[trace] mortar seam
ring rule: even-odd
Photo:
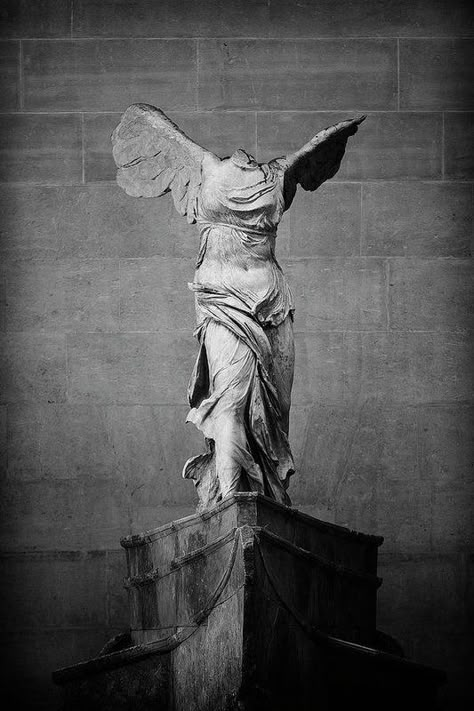
[[[84,114],[82,111],[80,115],[81,119],[81,180],[83,186],[86,182],[85,179],[85,125]]]
[[[400,38],[397,38],[397,111],[400,111]]]
[[[19,68],[18,66],[19,74],[18,101],[19,107],[19,111],[22,112],[24,111],[24,67],[23,46],[23,42],[21,39],[19,42]]]
[[[385,299],[385,308],[387,328],[387,333],[390,333],[391,329],[390,308],[390,283],[391,273],[390,258],[385,258],[385,276],[386,280]]]
[[[445,116],[444,111],[441,114],[441,179],[444,180],[445,178]]]
[[[196,83],[195,106],[195,110],[198,111],[200,110],[199,105],[200,107],[200,41],[198,37],[195,42],[196,64]]]

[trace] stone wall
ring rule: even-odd
[[[296,301],[297,362],[291,437],[299,468],[290,488],[295,505],[311,514],[387,538],[381,553],[380,627],[402,641],[410,657],[448,670],[443,708],[458,708],[469,692],[469,624],[473,625],[472,478],[471,284],[473,75],[469,54],[473,20],[463,0],[334,1],[254,0],[7,0],[0,9],[2,66],[0,136],[2,393],[0,416],[2,483],[1,548],[5,669],[18,700],[24,694],[32,708],[54,708],[55,691],[49,681],[50,670],[88,657],[128,624],[119,537],[190,514],[195,504],[193,486],[179,477],[184,460],[201,449],[201,435],[185,424],[187,382],[196,352],[192,294],[187,290],[198,245],[197,230],[175,214],[170,199],[142,200],[129,198],[115,186],[109,136],[126,106],[139,100],[159,106],[200,143],[224,156],[243,145],[262,161],[297,148],[322,127],[362,112],[369,114],[336,177],[313,194],[300,192],[280,228],[278,257],[289,278]]]

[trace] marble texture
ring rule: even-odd
[[[159,197],[170,191],[176,210],[192,224],[197,223],[200,233],[200,245],[194,280],[189,286],[195,295],[198,337],[200,349],[188,389],[190,409],[188,418],[206,437],[207,451],[187,460],[182,475],[194,481],[199,495],[199,510],[204,510],[237,491],[255,491],[286,505],[290,504],[287,488],[295,467],[288,439],[289,417],[294,367],[293,298],[275,254],[277,228],[284,212],[290,208],[298,185],[312,192],[338,171],[349,136],[354,134],[364,117],[342,121],[322,131],[292,155],[259,164],[251,154],[239,147],[229,158],[222,159],[192,141],[160,110],[144,103],[128,107],[112,136],[114,158],[118,168],[117,181],[127,194],[136,197]],[[178,330],[182,325],[183,319],[174,302],[170,307]],[[135,272],[129,271],[127,278],[139,282],[141,267],[137,262]],[[151,306],[144,311],[153,310],[159,325],[163,312]],[[153,301],[156,289],[150,288],[146,299]],[[174,278],[168,276],[169,292],[173,291]]]

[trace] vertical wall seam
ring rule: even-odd
[[[69,402],[69,365],[68,342],[68,334],[65,334],[65,394],[66,402]]]
[[[70,15],[70,36],[71,40],[73,38],[74,18],[74,0],[70,0],[71,4]]]
[[[397,111],[400,111],[400,40],[401,39],[397,38]]]
[[[200,88],[200,40],[196,38],[195,43],[195,50],[196,72],[196,81],[195,98],[195,102],[196,110],[200,110],[200,102],[199,98]]]
[[[122,320],[121,322],[122,314],[121,306],[122,286],[122,260],[119,256],[118,263],[118,288],[119,292],[118,299],[118,325],[119,333],[122,332]]]
[[[347,370],[349,366],[349,359],[347,356],[347,337],[346,330],[344,327],[341,334],[341,343],[342,353],[341,357],[342,375],[342,390],[341,399],[343,405],[350,399],[350,393],[348,393],[347,378]],[[360,339],[361,335],[360,332],[355,335]],[[336,503],[336,513],[337,511],[337,501]]]
[[[363,183],[361,182],[359,186],[360,193],[359,198],[359,203],[360,213],[359,217],[360,221],[359,230],[359,256],[362,257],[362,252],[363,226]],[[368,255],[363,255],[366,256]]]
[[[254,143],[255,157],[257,157],[258,151],[258,145],[257,124],[257,111],[253,111],[254,117]]]
[[[109,598],[110,594],[109,577],[109,552],[107,549],[105,552],[105,615],[105,623],[107,627],[110,627],[110,602]]]
[[[258,124],[259,120],[258,119],[259,113],[257,109],[255,112],[255,134],[256,152],[256,156],[257,160],[260,160],[259,152],[258,137],[259,132],[258,129]]]
[[[445,176],[445,114],[444,110],[441,114],[442,121],[441,130],[441,179],[444,180]]]
[[[18,70],[19,74],[18,78],[19,84],[18,93],[18,97],[19,111],[24,111],[24,69],[23,46],[23,42],[21,39],[19,42],[19,65]]]
[[[5,437],[6,441],[5,452],[5,470],[8,475],[9,468],[9,430],[9,403],[5,403]]]
[[[421,452],[421,445],[420,430],[421,426],[420,417],[420,408],[415,406],[415,413],[416,435],[416,454],[415,452],[416,460],[416,469],[418,481],[422,479]]]
[[[386,315],[387,333],[389,333],[391,328],[390,310],[389,306],[390,302],[390,283],[391,273],[390,258],[385,259],[385,269],[384,267],[386,283],[385,294],[385,309]]]
[[[3,313],[2,315],[3,319],[3,335],[7,337],[8,331],[7,325],[8,307],[8,278],[6,274],[2,280],[2,285]]]
[[[81,118],[81,181],[84,186],[85,183],[85,127],[84,112],[81,112],[80,116]]]

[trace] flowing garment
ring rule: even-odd
[[[190,286],[195,293],[200,350],[189,387],[190,412],[188,418],[205,434],[208,452],[186,461],[182,475],[195,481],[199,497],[198,511],[208,508],[232,492],[254,490],[289,505],[286,489],[294,467],[288,440],[288,424],[294,360],[292,325],[293,304],[288,286],[274,255],[276,230],[282,215],[292,204],[298,185],[312,192],[338,172],[348,139],[356,133],[365,116],[342,121],[319,132],[296,152],[260,165],[243,148],[222,159],[194,142],[160,109],[147,104],[133,104],[125,112],[112,135],[113,155],[118,168],[117,183],[131,196],[152,198],[171,193],[176,210],[191,223],[199,223],[201,241],[194,282]]]
[[[283,211],[282,180],[277,164],[269,164],[254,172],[250,184],[237,187],[233,184],[212,185],[208,192],[204,183],[198,206],[198,223],[202,234],[195,281],[188,286],[195,292],[198,326],[195,333],[201,345],[188,390],[191,409],[187,421],[194,423],[205,435],[208,451],[187,461],[182,476],[194,480],[198,491],[201,510],[215,504],[227,495],[239,490],[260,492],[282,503],[291,503],[286,491],[294,466],[288,439],[288,424],[294,357],[292,325],[293,305],[287,282],[274,256],[276,228]],[[246,285],[246,274],[251,274]]]

